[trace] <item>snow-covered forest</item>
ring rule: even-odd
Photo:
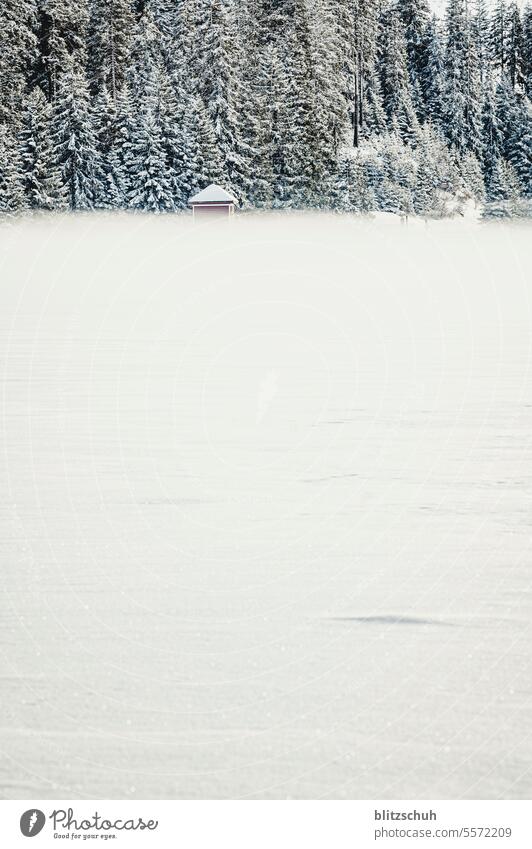
[[[130,209],[165,213],[184,209],[192,192],[215,180],[235,193],[245,208],[318,208],[357,212],[380,210],[404,214],[442,215],[459,209],[469,197],[482,204],[486,216],[528,215],[532,200],[532,9],[499,0],[488,8],[484,0],[448,0],[444,16],[433,16],[425,0],[76,0],[3,0],[0,10],[0,213],[7,216],[34,210]]]

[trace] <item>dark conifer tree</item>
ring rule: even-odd
[[[525,77],[525,55],[524,32],[519,7],[515,1],[513,0],[508,7],[507,22],[507,45],[506,58],[507,74],[512,88],[521,91],[524,89]]]
[[[471,17],[471,34],[472,46],[477,58],[481,85],[484,86],[487,73],[491,66],[492,58],[490,36],[490,22],[486,0],[476,0]]]
[[[532,6],[526,5],[523,15],[523,64],[524,88],[528,97],[532,102]]]
[[[427,61],[426,74],[423,84],[423,89],[425,93],[425,117],[436,127],[441,127],[444,111],[443,107],[445,92],[445,77],[444,54],[438,19],[434,15],[429,21],[426,34],[428,56]]]
[[[20,172],[22,188],[25,198],[25,205],[32,210],[54,210],[66,208],[66,192],[58,162],[56,148],[52,134],[52,109],[41,89],[37,86],[26,99],[22,115],[21,127],[19,135],[20,155]]]
[[[481,111],[482,107],[480,77],[480,73],[466,0],[449,0],[446,17],[445,77],[445,86],[443,98],[443,126],[450,144],[461,154],[469,150],[480,156],[482,146],[481,133]]]
[[[5,123],[0,123],[0,217],[10,217],[23,210],[25,206],[23,186],[20,174],[20,162],[15,139],[13,134]]]
[[[55,101],[62,74],[69,71],[71,67],[71,57],[75,67],[86,68],[89,13],[88,0],[39,0],[39,18],[38,27],[39,49],[39,59],[36,65],[34,77],[36,83],[40,85],[50,101]]]
[[[397,8],[403,23],[407,56],[407,62],[414,103],[418,117],[423,120],[426,116],[426,91],[429,56],[428,25],[430,16],[430,12],[427,0],[397,0]]]
[[[101,92],[105,87],[114,102],[117,98],[123,86],[127,74],[131,49],[131,41],[134,23],[134,9],[132,0],[91,0],[90,27],[88,40],[89,48],[89,64],[91,87],[94,94]]]
[[[515,92],[508,77],[504,76],[498,83],[496,95],[496,112],[502,138],[502,153],[505,159],[512,166],[522,194],[530,196],[532,187],[531,183],[532,167],[532,116],[529,102],[521,95]]]
[[[98,207],[111,209],[123,207],[126,203],[127,194],[126,187],[126,177],[121,156],[122,149],[120,114],[120,95],[118,91],[113,99],[106,86],[102,83],[102,87],[95,99],[93,112],[99,162],[100,178],[98,182],[98,194],[95,201]]]
[[[383,37],[382,52],[380,57],[383,103],[391,127],[397,130],[403,140],[413,140],[418,130],[418,123],[412,97],[412,92],[408,70],[406,46],[402,21],[395,7],[389,7],[386,12],[383,21]]]
[[[488,69],[485,82],[483,103],[482,126],[483,130],[482,135],[483,144],[482,153],[483,168],[486,183],[489,184],[492,175],[503,152],[504,138],[496,104],[495,92],[490,68]]]
[[[498,74],[502,75],[506,72],[508,57],[507,53],[508,47],[508,13],[506,0],[494,0],[490,26],[490,45],[495,68]]]
[[[102,194],[100,162],[87,81],[83,68],[76,62],[76,57],[69,57],[65,62],[54,99],[52,117],[53,139],[69,204],[71,210],[86,210],[94,208]]]
[[[37,26],[37,0],[2,0],[0,7],[0,122],[6,122],[14,126],[21,117],[23,101],[31,74],[38,55],[35,31]]]

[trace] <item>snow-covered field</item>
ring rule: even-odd
[[[32,221],[0,229],[1,618],[0,795],[5,798],[454,798],[529,797],[532,790],[532,592],[532,230],[522,225],[480,225],[462,220],[430,223],[282,215],[193,228],[189,219],[97,215]]]

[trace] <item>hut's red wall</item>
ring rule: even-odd
[[[228,217],[231,213],[231,209],[229,205],[225,205],[221,205],[211,206],[201,206],[199,205],[194,207],[194,212],[195,216],[223,216]]]

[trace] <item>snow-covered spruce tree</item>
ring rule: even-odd
[[[412,94],[407,64],[407,56],[403,25],[396,8],[392,6],[386,10],[383,20],[383,39],[382,50],[380,58],[383,104],[391,126],[396,127],[403,141],[413,141],[419,129],[418,122],[412,99]]]
[[[57,159],[57,154],[52,133],[52,109],[41,89],[37,86],[25,99],[19,135],[19,163],[20,178],[26,206],[32,210],[53,210],[64,209],[66,205],[66,193]]]
[[[370,0],[337,0],[337,2],[328,2],[330,24],[329,29],[330,50],[336,61],[335,73],[337,78],[335,86],[343,100],[342,111],[347,114],[351,129],[351,140],[354,147],[358,147],[375,133],[382,133],[386,131],[386,115],[383,109],[381,83],[377,63],[378,41],[381,30],[378,5]],[[334,102],[338,101],[337,94]]]
[[[218,150],[223,163],[225,186],[237,196],[241,203],[245,204],[252,190],[252,179],[251,164],[253,153],[250,145],[243,135],[242,109],[243,105],[242,88],[238,75],[238,58],[241,48],[235,24],[234,6],[231,0],[214,0],[210,3],[211,23],[207,41],[204,47],[204,60],[200,90],[214,133]]]
[[[165,21],[160,7],[158,13],[167,28],[164,35],[159,31],[154,14],[161,4],[150,2],[145,8],[134,44],[133,54],[135,58],[132,89],[140,93],[138,100],[139,121],[145,126],[139,138],[139,152],[146,151],[146,136],[156,128],[149,151],[152,158],[162,156],[162,168],[158,187],[159,199],[156,204],[153,193],[149,203],[158,205],[159,212],[185,208],[201,177],[202,132],[209,139],[209,128],[204,126],[205,117],[200,98],[195,92],[195,81],[191,79],[188,66],[191,48],[190,17],[188,13],[177,21],[168,16]],[[151,188],[153,182],[153,173],[148,166],[144,172]],[[169,59],[170,40],[175,48],[175,55]],[[138,177],[132,180],[134,194]],[[139,201],[137,192],[135,204],[137,209]],[[218,163],[217,154],[213,159]]]
[[[413,189],[413,200],[415,212],[424,217],[436,217],[444,214],[444,197],[449,188],[448,160],[442,153],[447,151],[440,134],[430,124],[425,124],[419,134],[418,146],[415,159],[416,163],[415,183]]]
[[[130,88],[130,93],[133,99],[139,102],[146,96],[157,98],[155,75],[164,64],[162,49],[163,44],[162,37],[151,9],[151,5],[147,4],[144,12],[137,21],[132,37],[130,48],[130,60],[126,79]]]
[[[532,113],[530,103],[526,96],[518,94],[514,91],[508,78],[503,76],[499,81],[496,94],[496,108],[497,120],[502,137],[502,153],[513,168],[519,184],[520,192],[528,197],[532,197]]]
[[[122,156],[122,127],[120,111],[121,107],[121,95],[117,92],[113,98],[103,82],[102,87],[94,101],[93,114],[94,128],[96,135],[99,164],[99,179],[97,184],[98,192],[94,204],[101,208],[113,209],[123,207],[126,203],[127,192],[126,187],[127,183]]]
[[[432,16],[428,23],[426,32],[427,48],[427,64],[423,86],[425,97],[425,118],[436,127],[441,128],[443,117],[443,105],[445,85],[444,54],[440,33],[439,23],[436,16]]]
[[[197,41],[199,23],[204,40],[208,41],[209,11],[204,2],[197,4],[195,0],[180,0],[179,4],[164,0],[161,9],[168,8],[165,13],[159,9],[158,20],[162,17],[165,30],[163,39],[166,45],[164,58],[169,71],[173,94],[166,98],[166,114],[168,122],[173,122],[174,139],[171,146],[172,172],[176,208],[186,207],[189,197],[212,182],[224,183],[221,159],[216,143],[215,135],[201,93],[203,82],[203,44]],[[173,99],[173,106],[168,107],[169,101]]]
[[[20,166],[15,139],[13,134],[6,124],[0,123],[0,218],[10,217],[21,211],[24,207],[24,196],[22,184],[20,177]]]
[[[216,136],[202,99],[197,96],[193,100],[190,112],[190,124],[198,140],[199,154],[198,189],[212,183],[223,183],[224,179],[223,163],[217,144]]]
[[[166,155],[160,129],[152,110],[143,111],[138,114],[138,124],[135,138],[127,145],[127,157],[128,169],[131,181],[129,193],[129,206],[133,209],[155,213],[170,212],[174,210],[173,187],[167,172]]]
[[[359,159],[364,181],[368,191],[373,200],[372,209],[380,209],[383,195],[382,188],[385,177],[384,165],[381,156],[373,143],[369,142],[360,150]],[[377,139],[380,145],[381,139]]]
[[[269,42],[261,51],[262,61],[260,67],[260,83],[263,89],[264,119],[264,141],[260,166],[261,178],[269,182],[269,190],[265,193],[264,204],[276,208],[283,207],[289,195],[288,172],[288,152],[290,141],[291,123],[288,102],[288,95],[290,84],[282,56],[277,45]]]
[[[133,0],[90,0],[90,18],[88,40],[89,54],[88,65],[92,94],[97,94],[105,88],[114,102],[125,81],[130,58],[131,42],[134,24],[134,7]]]
[[[188,95],[186,99],[180,106],[179,123],[180,144],[176,153],[179,157],[174,166],[173,182],[174,186],[174,202],[177,208],[185,208],[191,196],[211,183],[222,181],[221,168],[213,131],[206,115],[202,99],[197,95]]]
[[[321,88],[323,93],[325,85],[322,77],[317,75],[315,65],[314,33],[305,0],[295,0],[293,24],[286,41],[286,51],[283,57],[288,86],[287,96],[288,116],[290,121],[289,132],[285,139],[286,149],[285,159],[290,196],[289,205],[299,207],[319,206],[325,190],[325,185],[336,158],[336,149],[339,140],[333,132],[327,131],[324,99],[319,93]]]
[[[68,203],[71,210],[86,210],[94,208],[101,193],[101,175],[96,136],[87,82],[83,68],[76,62],[74,57],[69,57],[59,79],[52,112],[52,128],[53,138],[63,182],[66,189]]]
[[[525,81],[525,54],[524,33],[519,6],[514,0],[508,5],[507,20],[507,43],[506,58],[507,74],[511,85],[513,89],[523,90]]]
[[[525,93],[532,102],[532,5],[527,5],[524,10],[523,15],[523,65],[524,83]]]
[[[191,81],[187,72],[188,45],[184,22],[172,32],[177,54],[169,64],[165,50],[165,39],[159,30],[154,15],[155,5],[149,3],[139,21],[132,47],[133,62],[130,77],[130,88],[137,94],[136,115],[137,124],[131,134],[125,164],[130,187],[129,198],[134,208],[141,209],[143,200],[154,211],[169,211],[186,207],[200,173],[194,178],[194,171],[200,166],[199,147],[199,124],[194,121],[197,98],[191,91]],[[154,170],[155,161],[160,161],[161,172],[157,182]],[[144,156],[146,160],[144,169],[141,162]],[[165,38],[171,38],[168,31]]]
[[[310,48],[310,61],[314,83],[313,114],[314,129],[313,138],[316,150],[316,155],[321,161],[316,161],[317,171],[317,178],[314,188],[316,195],[316,205],[320,206],[324,201],[324,182],[335,171],[338,152],[345,140],[345,132],[347,120],[347,110],[343,98],[344,83],[341,57],[338,53],[337,35],[335,27],[334,10],[329,0],[315,0],[311,7],[309,22]]]
[[[365,85],[363,91],[363,111],[364,123],[360,130],[363,138],[367,140],[373,136],[377,136],[386,132],[387,128],[387,118],[383,103],[380,77],[376,65],[372,69],[367,71],[365,79]]]
[[[104,195],[108,198],[110,192],[105,188],[105,184],[115,186],[122,198],[120,206],[128,206],[130,191],[134,183],[135,176],[130,172],[128,157],[131,143],[136,136],[139,121],[138,114],[138,106],[131,94],[127,78],[115,101],[113,101],[111,114],[116,123],[110,122],[108,127],[104,129],[99,121],[97,127],[99,131],[103,130],[112,146],[112,161],[106,161],[104,153],[102,157],[102,167],[104,183]],[[115,190],[111,187],[111,196],[115,198]]]
[[[87,37],[89,17],[88,0],[39,0],[39,20],[38,24],[39,58],[35,68],[34,79],[35,83],[40,85],[50,101],[54,101],[57,95],[60,81],[63,74],[70,71],[71,59],[74,65],[85,68],[87,57]]]
[[[181,32],[183,21],[183,13],[187,0],[147,0],[143,10],[144,14],[148,8],[151,14],[152,14],[163,41],[163,52],[171,59],[170,55],[176,47],[178,50],[182,45],[182,37]]]
[[[347,212],[367,214],[376,209],[377,205],[375,194],[368,184],[368,177],[363,161],[356,150],[351,146],[345,146],[339,153],[337,170],[330,187],[330,207],[339,212]]]
[[[431,216],[434,212],[435,206],[435,188],[433,178],[433,172],[430,163],[423,157],[419,162],[417,169],[415,183],[413,193],[413,207],[416,214],[423,217]]]
[[[37,20],[37,0],[1,0],[0,10],[0,123],[5,122],[15,129],[20,116],[23,97],[37,53],[37,42],[35,31]]]
[[[358,203],[356,174],[357,164],[353,148],[345,149],[339,154],[336,173],[331,182],[329,197],[329,202],[332,209],[341,212],[359,212]]]
[[[463,184],[463,188],[467,196],[474,200],[475,204],[485,201],[485,188],[483,174],[481,164],[475,155],[468,151],[461,160],[460,167]]]
[[[488,186],[492,175],[503,152],[504,138],[497,110],[494,84],[493,84],[491,71],[488,67],[485,80],[483,93],[482,132],[482,155],[483,173],[485,182]]]
[[[487,201],[483,213],[483,218],[492,219],[497,219],[513,217],[520,214],[522,209],[519,198],[519,191],[518,180],[512,166],[500,157],[495,163],[490,179],[487,194]]]
[[[346,8],[349,4],[349,0],[317,0],[310,7],[310,24],[312,49],[314,54],[313,67],[317,95],[321,103],[318,108],[325,118],[325,123],[329,125],[326,134],[332,137],[332,146],[335,158],[338,150],[347,140],[346,130],[351,113],[346,95],[347,89],[347,73],[345,39],[349,31],[347,23],[350,17]]]
[[[308,29],[299,17],[298,26],[294,23],[283,40],[279,57],[280,73],[280,90],[277,100],[280,107],[277,114],[276,129],[278,135],[275,152],[279,156],[273,167],[276,175],[276,205],[290,207],[300,207],[311,206],[316,180],[314,155],[315,151],[314,141],[312,137],[313,125],[313,84],[310,60],[310,37]]]
[[[449,144],[454,147],[462,154],[469,150],[480,156],[482,148],[481,131],[481,115],[482,103],[480,81],[480,73],[471,30],[471,24],[466,0],[449,0],[445,21],[446,31],[445,66],[445,84],[443,102],[443,124]]]
[[[407,62],[414,104],[419,119],[424,120],[426,116],[426,106],[427,96],[426,87],[428,80],[429,46],[427,30],[430,16],[430,11],[427,0],[397,0],[397,9],[402,20],[406,46]]]
[[[183,91],[178,94],[171,80],[164,72],[164,68],[159,66],[156,75],[157,106],[154,112],[161,131],[161,138],[166,157],[166,166],[168,178],[172,187],[173,209],[185,209],[194,187],[193,169],[198,167],[198,140],[192,136],[191,125],[187,120],[187,111],[190,111],[191,101],[189,97],[183,98]]]
[[[490,46],[495,68],[499,76],[506,72],[507,59],[507,49],[508,21],[507,4],[506,0],[494,0],[490,24]]]
[[[196,111],[202,109],[203,105],[199,97],[193,95],[188,88],[186,76],[177,80],[174,72],[169,84],[166,80],[162,85],[159,94],[159,106],[156,112],[161,129],[163,145],[165,149],[168,175],[172,186],[174,209],[185,209],[189,199],[199,187],[204,187],[209,181],[203,182],[204,178],[201,174],[201,155],[199,137],[199,126]]]
[[[259,205],[280,208],[291,204],[295,153],[299,151],[300,145],[295,142],[295,131],[301,132],[308,123],[303,115],[303,125],[298,128],[294,126],[301,116],[296,114],[298,107],[298,73],[294,74],[294,61],[290,54],[295,22],[296,11],[294,2],[272,2],[268,0],[255,0],[248,11],[255,14],[258,22],[256,30],[256,66],[251,84],[257,100],[259,113],[256,120],[251,163],[255,176],[255,200]],[[299,167],[295,165],[296,176]]]
[[[132,44],[132,62],[128,78],[130,97],[130,116],[133,120],[128,131],[129,138],[122,145],[122,158],[128,204],[132,209],[156,212],[169,212],[175,209],[176,186],[173,177],[170,148],[175,142],[178,131],[175,121],[169,126],[168,115],[173,105],[170,101],[171,86],[164,73],[161,35],[155,23],[151,8],[147,5],[138,23]]]
[[[261,10],[260,0],[240,0],[234,6],[234,22],[240,47],[236,62],[235,71],[238,82],[237,99],[241,125],[240,134],[245,146],[247,164],[246,168],[248,176],[247,198],[251,206],[266,206],[271,205],[273,177],[269,152],[271,136],[271,110],[268,95],[271,79],[271,70],[269,66],[270,54],[273,44],[267,43],[263,45],[259,43],[257,22],[260,18]]]
[[[415,186],[416,168],[416,160],[411,148],[403,142],[397,132],[392,132],[376,142],[375,147],[382,161],[383,177],[376,191],[376,195],[379,207],[383,211],[396,213],[406,217],[414,213],[413,192]]]
[[[353,146],[358,147],[369,134],[368,121],[375,120],[378,124],[381,114],[380,87],[375,75],[380,25],[378,5],[372,0],[339,0],[334,4],[333,12],[336,23],[336,49],[343,78],[344,99],[351,123]],[[366,107],[370,108],[370,113],[366,113]]]
[[[472,7],[471,20],[471,35],[472,43],[477,59],[481,86],[484,87],[486,76],[491,66],[492,60],[490,34],[490,21],[487,4],[486,0],[477,0]]]
[[[205,0],[183,0],[183,7],[181,13],[181,20],[183,29],[182,42],[185,46],[185,55],[192,89],[194,94],[199,94],[204,104],[207,104],[206,82],[208,67],[209,46],[212,38],[211,13],[210,3]]]
[[[422,128],[419,136],[418,147],[415,152],[417,164],[423,160],[430,164],[432,179],[435,190],[435,207],[432,214],[441,215],[445,214],[445,202],[460,189],[461,184],[460,169],[460,161],[455,152],[449,149],[440,131],[429,124],[425,124]]]
[[[290,28],[294,13],[295,7],[295,0],[259,0],[256,5],[258,30],[258,40],[261,45],[275,43],[284,37],[284,33]]]

